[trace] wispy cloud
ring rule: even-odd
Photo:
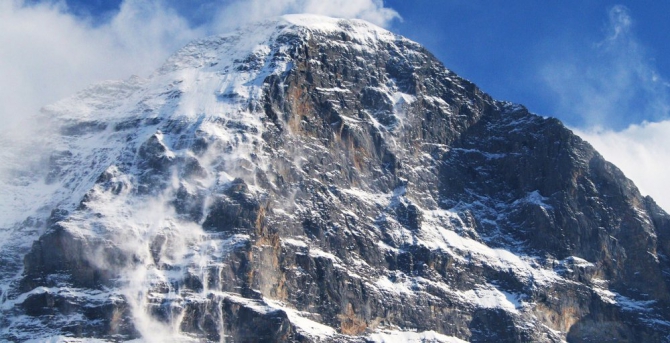
[[[157,3],[131,0],[124,2],[115,17],[104,25],[94,26],[88,21],[69,14],[61,4],[39,4],[27,6],[21,1],[0,1],[0,58],[0,104],[0,120],[5,128],[13,127],[13,130],[2,130],[2,135],[15,134],[34,124],[26,120],[42,106],[72,94],[90,84],[101,80],[126,78],[133,74],[146,74],[162,62],[169,53],[201,34],[201,30],[190,28],[182,17]]]
[[[604,39],[585,51],[574,51],[569,55],[557,56],[543,67],[540,74],[544,82],[559,100],[556,112],[567,118],[570,124],[582,127],[596,127],[622,129],[632,122],[653,121],[664,120],[670,113],[668,90],[668,82],[661,77],[652,63],[647,51],[638,41],[633,32],[634,22],[627,8],[619,5],[610,9],[608,13],[608,22]]]
[[[560,56],[543,67],[540,73],[545,83],[555,94],[559,101],[555,112],[573,119],[570,124],[576,126],[575,132],[588,141],[607,159],[619,167],[640,189],[643,194],[651,195],[663,208],[670,210],[670,180],[667,176],[670,158],[670,86],[666,79],[657,71],[648,52],[635,36],[634,31],[635,22],[626,7],[618,5],[608,10],[608,20],[603,40],[592,45],[591,50],[574,52],[569,56]]]
[[[212,14],[197,22],[179,12],[176,0],[123,0],[118,10],[101,22],[80,13],[76,15],[67,9],[62,0],[44,0],[40,2],[25,0],[0,0],[0,100],[0,159],[4,162],[0,167],[0,205],[22,203],[11,190],[16,182],[16,171],[33,171],[39,174],[42,156],[48,153],[49,147],[44,145],[45,137],[53,128],[45,127],[46,123],[34,119],[41,107],[71,95],[91,84],[110,79],[125,79],[133,75],[147,76],[161,65],[169,55],[193,39],[211,34],[220,33],[247,22],[287,13],[314,13],[342,17],[363,18],[384,26],[399,15],[384,6],[381,0],[342,0],[323,2],[312,0],[290,0],[262,1],[256,0],[200,1],[201,8],[208,8]],[[0,211],[0,224],[17,214]]]

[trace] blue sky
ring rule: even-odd
[[[639,49],[637,58],[662,75],[670,75],[670,46],[670,1],[620,3],[608,1],[476,1],[387,1],[387,5],[397,10],[404,20],[393,25],[396,31],[424,44],[443,61],[448,68],[473,81],[496,98],[522,103],[536,113],[558,117],[568,124],[581,126],[595,123],[618,129],[647,120],[658,120],[654,113],[634,110],[646,106],[644,93],[619,104],[616,113],[609,114],[606,121],[590,120],[561,106],[561,96],[547,81],[547,69],[559,65],[567,69],[576,69],[579,74],[566,76],[564,82],[596,82],[588,77],[603,77],[619,58],[628,58],[622,50],[610,51],[603,44],[613,31],[610,13],[613,9],[622,9],[631,21],[627,39],[634,39]],[[596,75],[588,76],[589,68],[605,68],[601,71],[592,70]],[[628,42],[618,42],[623,50]]]
[[[8,48],[0,50],[0,73],[15,81],[0,81],[0,87],[7,87],[12,92],[0,92],[1,113],[4,123],[17,123],[14,113],[28,113],[99,80],[128,78],[131,74],[148,75],[172,52],[194,38],[225,31],[243,23],[285,13],[309,12],[339,17],[364,18],[423,44],[450,69],[475,83],[495,98],[524,104],[534,113],[558,118],[585,138],[636,182],[643,192],[662,200],[664,207],[670,206],[670,184],[665,177],[670,160],[670,55],[670,1],[631,2],[572,0],[557,1],[405,0],[191,0],[11,0],[0,4],[0,45]]]

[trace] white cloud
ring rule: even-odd
[[[189,28],[185,20],[156,2],[133,1],[124,1],[118,14],[108,23],[93,28],[91,23],[68,14],[61,5],[43,4],[24,6],[23,1],[5,1],[0,3],[0,55],[0,104],[0,119],[5,127],[11,127],[14,134],[35,124],[30,122],[29,117],[45,105],[72,94],[90,84],[107,79],[117,79],[126,78],[133,74],[147,74],[163,61],[168,54],[198,35],[200,31]],[[8,130],[2,130],[3,135],[9,134]]]
[[[389,8],[384,7],[383,1],[379,0],[333,0],[329,1],[317,0],[275,0],[271,1],[261,0],[237,0],[227,6],[221,8],[212,24],[215,31],[226,31],[245,22],[254,21],[283,14],[306,13],[317,14],[335,17],[363,19],[383,27],[388,26],[393,19],[400,18],[397,12]]]
[[[663,121],[654,123],[644,123],[640,125],[632,125],[623,131],[602,130],[598,131],[590,130],[574,130],[578,135],[590,143],[609,161],[613,163],[622,170],[627,177],[633,180],[643,194],[650,195],[663,209],[670,210],[670,177],[668,177],[668,168],[670,160],[670,121]]]
[[[247,22],[288,13],[311,13],[350,18],[361,18],[383,26],[399,16],[393,9],[385,8],[381,0],[338,0],[325,2],[318,0],[283,0],[271,1],[251,0],[227,2],[216,7],[214,19],[196,28],[190,27],[187,19],[172,10],[168,3],[160,0],[123,0],[119,11],[108,21],[100,25],[93,25],[90,20],[75,16],[67,11],[62,2],[48,2],[28,5],[22,0],[0,1],[0,63],[0,123],[14,130],[2,130],[2,135],[8,135],[12,132],[14,138],[32,124],[28,118],[43,106],[70,95],[90,84],[107,79],[125,79],[133,74],[146,75],[158,67],[167,56],[194,38],[215,33],[220,33]]]
[[[632,19],[626,7],[621,5],[613,6],[608,13],[609,21],[609,36],[605,39],[608,41],[615,41],[621,37],[621,36],[625,35],[624,39],[629,39],[630,32],[632,25]]]
[[[130,0],[123,3],[118,13],[106,23],[98,26],[67,13],[62,5],[40,4],[25,6],[21,0],[0,1],[0,161],[0,225],[8,225],[24,215],[19,209],[27,210],[46,187],[34,182],[30,188],[24,187],[26,180],[33,180],[43,175],[44,163],[51,147],[47,142],[53,129],[43,121],[35,119],[41,107],[76,92],[90,84],[108,79],[122,79],[134,74],[148,75],[167,55],[191,39],[200,35],[200,31],[189,28],[185,20],[157,2],[144,2],[137,0]]]
[[[311,13],[341,17],[366,19],[380,25],[385,25],[398,16],[396,12],[384,7],[382,0],[339,0],[324,2],[313,0],[285,0],[269,1],[249,0],[211,1],[204,4],[212,11],[211,19],[194,27],[185,16],[175,10],[177,6],[169,0],[123,0],[118,11],[102,22],[95,23],[93,19],[74,15],[65,6],[62,0],[29,1],[25,0],[0,0],[0,158],[4,163],[0,167],[0,189],[15,182],[11,170],[38,169],[41,154],[47,149],[36,134],[45,124],[34,119],[40,108],[75,93],[91,84],[110,79],[125,79],[134,74],[146,76],[159,67],[169,55],[193,39],[210,34],[221,33],[247,22],[288,13]],[[0,193],[0,203],[13,203],[13,195],[6,191]]]

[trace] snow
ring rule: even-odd
[[[268,303],[268,305],[275,309],[280,309],[286,313],[290,322],[295,325],[299,332],[306,334],[312,337],[323,339],[327,339],[337,335],[337,331],[333,328],[305,317],[313,316],[313,314],[296,310],[288,307],[282,302],[266,298],[264,301]]]
[[[388,277],[384,276],[380,278],[375,281],[374,285],[383,290],[394,293],[399,294],[414,294],[413,288],[415,281],[409,278],[407,278],[403,273],[397,272],[392,276],[399,282],[394,282]]]
[[[307,28],[311,30],[329,33],[335,33],[344,32],[352,38],[356,42],[360,44],[372,44],[381,40],[395,40],[400,38],[386,30],[362,20],[354,19],[345,20],[313,15],[296,14],[282,16],[281,20],[298,26]]]
[[[366,203],[371,204],[383,206],[387,206],[390,200],[391,196],[390,194],[378,194],[367,192],[361,189],[357,188],[350,188],[348,189],[340,189],[341,192],[351,195]]]
[[[329,93],[349,93],[350,91],[348,89],[336,87],[330,88],[326,88],[316,87],[316,90],[320,92]]]
[[[648,312],[652,310],[651,306],[657,302],[654,300],[636,300],[617,294],[616,299],[617,304],[625,310],[638,312],[640,311],[644,312]]]
[[[299,331],[313,337],[315,336],[322,339],[325,339],[336,335],[337,333],[335,329],[312,320],[303,317],[299,315],[300,312],[296,311],[286,308],[281,308],[286,312],[290,322],[296,326]]]
[[[334,255],[317,248],[313,247],[309,249],[309,255],[313,257],[320,258],[325,258],[331,260],[335,264],[340,264],[341,266],[341,261]]]
[[[448,103],[443,99],[439,97],[433,96],[424,96],[423,98],[434,103],[438,104],[439,107],[444,108],[444,109],[449,111],[450,109],[450,107]]]
[[[76,338],[64,336],[53,336],[49,337],[35,338],[24,341],[26,343],[79,343],[77,342],[86,343],[111,342],[109,341],[100,339],[90,338]]]
[[[5,311],[11,311],[12,307],[22,304],[30,295],[49,293],[67,299],[68,302],[78,303],[76,302],[83,302],[92,307],[107,303],[115,302],[120,300],[120,294],[113,292],[85,289],[79,289],[68,287],[39,287],[27,293],[22,294],[16,298],[0,304],[0,310]],[[24,322],[29,322],[30,320],[26,317],[18,317],[14,319],[13,327],[20,326]],[[13,329],[12,327],[8,327],[7,330]]]
[[[528,203],[537,205],[546,210],[550,210],[554,208],[550,205],[546,203],[549,198],[543,196],[536,190],[527,193],[525,197],[521,199],[516,201],[512,204],[513,206],[522,203]]]
[[[445,283],[432,281],[421,277],[410,277],[400,272],[396,271],[389,277],[384,276],[377,279],[373,284],[380,290],[400,295],[419,296],[425,297],[428,293],[420,293],[430,286],[440,289],[444,294],[449,296],[454,300],[461,302],[466,306],[471,306],[488,309],[493,308],[502,309],[511,313],[518,313],[523,306],[521,295],[499,290],[496,286],[489,284],[478,285],[474,289],[463,291],[452,288]]]
[[[466,302],[473,304],[480,308],[500,308],[512,313],[518,313],[517,309],[521,308],[521,303],[518,296],[507,292],[503,292],[493,287],[480,287],[460,293]]]
[[[511,271],[520,278],[537,286],[546,285],[559,280],[560,276],[552,270],[535,267],[537,258],[520,256],[508,250],[497,248],[492,248],[483,243],[470,238],[461,236],[444,225],[451,222],[449,218],[457,218],[460,222],[460,217],[455,213],[444,210],[422,210],[425,219],[422,226],[420,243],[430,248],[445,251],[465,262],[469,260],[484,264],[501,271]]]
[[[283,238],[280,240],[285,243],[290,245],[299,247],[303,248],[307,248],[308,246],[309,245],[305,242],[304,241],[291,238]]]
[[[610,304],[617,304],[616,298],[617,294],[607,289],[607,281],[599,279],[593,279],[594,286],[592,289],[600,298],[603,301]]]
[[[504,158],[505,154],[492,153],[481,151],[482,150],[472,149],[454,148],[450,150],[457,151],[467,153],[473,153],[482,155],[485,158],[489,160],[493,159],[497,159]]]
[[[592,289],[600,298],[603,301],[610,304],[615,304],[625,310],[640,313],[650,312],[653,310],[653,306],[657,302],[654,300],[639,300],[630,298],[622,295],[609,289],[607,280],[597,279],[593,279],[594,286]]]
[[[367,338],[371,341],[377,343],[394,343],[398,342],[417,343],[426,343],[430,342],[439,343],[463,343],[468,342],[458,338],[441,334],[434,331],[415,332],[411,331],[404,331],[382,330],[381,331],[368,335]]]

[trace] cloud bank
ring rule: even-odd
[[[652,196],[662,208],[670,211],[670,180],[667,176],[670,163],[670,90],[670,83],[659,74],[646,50],[634,35],[634,20],[625,6],[613,6],[608,13],[608,23],[605,29],[605,38],[593,46],[593,50],[567,57],[561,56],[561,62],[553,62],[543,67],[540,73],[545,83],[560,100],[556,112],[574,118],[577,125],[575,132],[594,146],[606,159],[619,167],[639,188],[643,194]]]

